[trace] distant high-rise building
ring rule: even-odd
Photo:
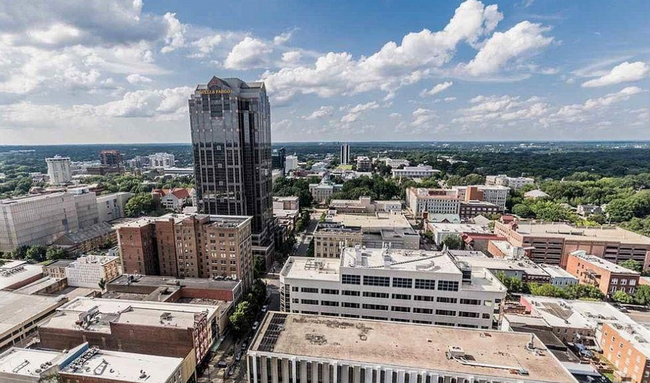
[[[340,148],[340,162],[342,165],[346,165],[350,163],[350,148],[349,144],[342,144]]]
[[[100,153],[100,157],[102,165],[114,167],[120,167],[122,159],[121,153],[117,150],[102,150]]]
[[[271,136],[270,125],[270,106],[263,82],[245,82],[236,78],[221,79],[214,76],[208,83],[199,85],[189,99],[190,119],[198,209],[200,213],[225,215],[252,216],[253,250],[256,255],[264,256],[268,264],[271,260],[274,248],[273,234]]]
[[[62,157],[57,155],[52,158],[46,158],[46,161],[48,169],[48,175],[50,180],[50,184],[57,185],[61,185],[69,183],[72,181],[72,175],[70,167],[70,157]]]
[[[272,168],[275,169],[279,169],[282,171],[282,175],[284,175],[285,171],[286,159],[286,149],[284,148],[281,148],[273,150],[272,155]]]
[[[150,167],[155,168],[167,168],[174,167],[175,161],[175,155],[168,153],[156,153],[148,156],[149,161],[148,162]]]
[[[286,156],[285,163],[285,173],[298,168],[298,157],[294,155],[288,155],[290,156]]]

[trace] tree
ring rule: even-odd
[[[254,314],[251,309],[251,305],[248,301],[243,301],[238,304],[234,312],[229,317],[231,327],[236,335],[241,335],[246,333],[250,330],[251,326],[252,319],[254,318]]]
[[[641,263],[637,261],[632,259],[628,259],[618,264],[621,266],[633,271],[640,272],[642,271],[642,267]]]
[[[442,245],[446,246],[448,249],[453,250],[457,250],[461,248],[462,246],[462,242],[459,236],[455,235],[450,235],[445,237],[442,241]]]
[[[621,290],[618,290],[611,295],[611,300],[612,300],[619,303],[629,304],[633,303],[634,300],[632,296]]]
[[[46,252],[45,256],[48,261],[52,261],[66,258],[67,254],[66,253],[62,248],[54,247],[49,247]]]
[[[135,217],[147,215],[155,212],[156,208],[156,204],[151,194],[142,193],[135,196],[129,199],[125,205],[124,211],[126,216],[131,217]]]
[[[44,246],[36,245],[29,248],[26,253],[25,259],[34,261],[35,262],[41,262],[45,260],[46,258],[46,253],[47,249]]]
[[[637,287],[637,288],[634,295],[634,301],[639,304],[646,306],[650,306],[650,286],[645,285],[641,285]]]
[[[601,300],[605,298],[605,294],[596,287],[591,285],[577,284],[572,285],[568,286],[564,289],[565,293],[565,298],[570,299],[584,299]]]
[[[507,277],[505,273],[501,271],[496,273],[497,279],[506,287],[508,295],[511,296],[515,294],[524,292],[524,285],[521,279],[514,277]]]
[[[261,277],[266,271],[266,262],[264,258],[264,257],[255,255],[254,258],[253,264],[254,278],[257,279]]]
[[[565,297],[565,291],[558,287],[547,283],[543,284],[531,283],[529,285],[530,293],[533,295],[552,297]]]
[[[534,216],[534,214],[532,210],[529,205],[522,203],[520,203],[513,206],[512,209],[513,214],[523,218],[528,218]]]
[[[22,260],[23,258],[24,260],[27,255],[27,251],[29,250],[29,247],[24,245],[13,249],[8,256],[12,259],[18,259]]]
[[[103,291],[106,286],[106,282],[104,278],[101,278],[99,282],[98,283],[99,288]]]

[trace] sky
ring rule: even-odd
[[[207,83],[211,77],[238,77],[245,81],[264,81],[271,100],[273,142],[387,141],[650,140],[650,0],[464,0],[235,0],[67,0],[47,1],[0,1],[0,145],[19,144],[129,143],[190,142],[187,99],[199,83]]]

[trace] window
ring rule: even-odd
[[[392,294],[392,299],[407,300],[411,300],[411,295],[407,294]]]
[[[321,301],[321,305],[326,306],[337,307],[339,306],[339,302],[335,301],[323,301],[325,300]]]
[[[388,311],[388,306],[386,305],[367,304],[363,304],[363,309],[375,310],[379,310]]]
[[[413,313],[428,314],[433,314],[433,309],[423,308],[415,307],[417,308],[413,308]]]
[[[456,316],[456,311],[450,310],[442,310],[438,309],[440,310],[436,310],[436,315],[447,316]]]
[[[611,284],[616,285],[614,284],[618,284],[618,278],[612,278],[611,283]]]
[[[363,292],[363,296],[365,297],[378,298],[385,298],[385,299],[389,298],[389,294],[388,293],[370,292]]]
[[[391,309],[391,311],[402,312],[410,312],[410,307],[398,306],[392,306]]]
[[[460,311],[459,313],[459,317],[476,318],[477,318],[481,315],[479,313],[473,312],[468,312]]]
[[[426,301],[430,302],[434,300],[434,297],[428,296],[415,295],[414,298],[414,300],[419,301]]]
[[[467,299],[461,298],[460,301],[461,304],[466,305],[480,305],[482,301],[478,300],[472,299]]]
[[[433,280],[416,279],[415,282],[415,289],[422,289],[435,290],[435,281]]]
[[[321,289],[321,294],[339,295],[339,290],[331,289],[323,289],[325,288]]]
[[[449,303],[456,304],[457,302],[457,298],[445,297],[437,297],[437,302],[440,303]]]
[[[397,277],[393,278],[392,286],[398,288],[412,288],[412,279],[410,278],[402,278]]]
[[[407,319],[397,318],[391,318],[390,320],[394,322],[403,322],[407,323],[411,321]]]
[[[363,284],[369,286],[374,286],[389,287],[390,285],[390,278],[388,277],[368,276],[364,276],[363,279]]]
[[[359,315],[349,314],[341,314],[342,317],[353,318],[359,318]]]
[[[319,304],[318,300],[302,299],[301,300],[301,304],[312,305],[317,305]]]
[[[355,275],[343,274],[342,277],[342,284],[349,284],[360,285],[361,283],[361,278],[359,275]]]
[[[438,281],[438,290],[445,291],[458,291],[459,289],[459,283],[456,281],[448,281],[440,280],[442,281]]]
[[[359,303],[346,302],[342,302],[342,307],[349,308],[358,308],[360,307]]]
[[[302,287],[301,290],[302,293],[318,293],[318,289],[316,288],[310,288]]]
[[[636,280],[629,280],[629,285],[631,286],[635,286],[636,284]]]
[[[347,296],[360,296],[360,292],[359,291],[347,290],[342,290],[342,295]]]

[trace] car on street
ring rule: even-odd
[[[259,323],[260,322],[256,321],[253,323],[252,330],[254,330],[254,331],[258,329],[259,325]]]

